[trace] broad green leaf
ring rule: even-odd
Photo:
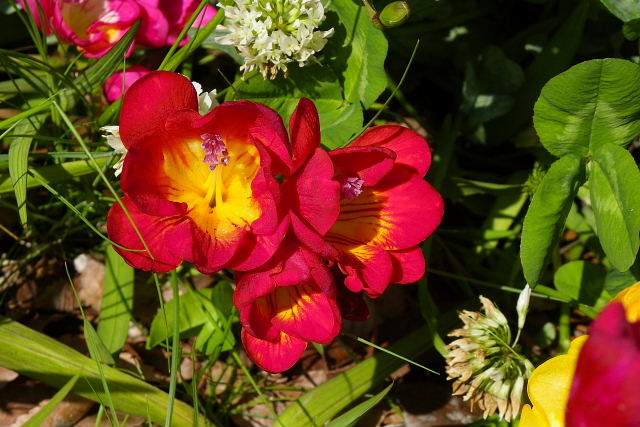
[[[76,177],[88,175],[96,172],[89,162],[84,160],[78,160],[55,165],[47,166],[37,169],[31,169],[28,171],[47,184],[54,184],[72,179]],[[0,177],[0,196],[13,191],[13,185],[10,177],[4,178]],[[40,182],[27,174],[26,184],[27,188],[34,188],[40,186]],[[101,167],[105,167],[111,158],[98,158],[94,160]]]
[[[594,152],[589,181],[591,201],[596,222],[596,233],[605,252],[614,267],[620,271],[627,271],[634,262],[640,245],[640,172],[631,154],[626,150],[614,144],[606,144],[601,146]]]
[[[114,365],[115,361],[91,323],[85,319],[84,322],[84,332],[85,338],[90,355],[93,360],[110,365]]]
[[[334,51],[331,45],[326,45],[325,54],[330,57],[335,55],[336,59],[326,63],[339,73],[344,80],[344,95],[346,100],[351,103],[361,102],[366,109],[373,104],[386,87],[387,81],[384,65],[388,47],[388,43],[382,31],[374,27],[365,7],[361,4],[352,0],[335,0],[330,3],[328,10],[337,13],[340,23],[345,27],[335,27],[336,34],[332,36],[344,41],[339,51]],[[342,61],[346,61],[346,67],[343,72],[335,65]],[[345,31],[346,37],[342,38],[337,33]]]
[[[636,0],[600,0],[603,5],[613,14],[617,17],[624,22],[627,22],[636,19],[640,19],[640,3]]]
[[[581,41],[589,9],[589,0],[583,0],[572,10],[570,15],[565,19],[549,41],[545,45],[542,51],[525,71],[525,81],[517,95],[514,107],[509,113],[491,122],[490,127],[488,128],[491,139],[501,141],[512,136],[531,120],[533,106],[540,94],[540,90],[549,79],[566,69],[572,62]]]
[[[392,373],[406,362],[385,353],[377,353],[376,355],[368,359],[310,391],[292,403],[279,417],[275,425],[277,427],[313,427],[322,426],[358,399],[368,391],[377,387]],[[431,335],[427,326],[423,326],[400,340],[388,349],[412,360],[429,349],[432,345]]]
[[[179,318],[180,333],[183,337],[188,335],[192,336],[196,333],[195,329],[201,326],[206,322],[206,318],[198,292],[205,296],[209,300],[212,290],[210,289],[204,289],[199,291],[188,291],[184,295],[180,295],[180,306],[189,308],[180,310],[180,320]],[[173,308],[175,301],[173,299],[164,304],[164,313],[161,309],[153,320],[150,329],[146,345],[147,349],[152,348],[166,341],[173,334]]]
[[[66,397],[73,388],[81,375],[77,374],[69,380],[49,401],[46,405],[35,414],[26,422],[21,427],[38,427],[44,425],[44,422],[53,411]]]
[[[196,291],[189,291],[180,296],[180,306],[189,308],[180,310],[180,333],[182,337],[198,335],[196,342],[196,348],[208,354],[214,353],[217,347],[221,346],[223,351],[233,348],[235,344],[235,338],[229,329],[235,319],[232,319],[232,300],[233,290],[228,282],[220,282],[213,288],[209,288]],[[158,313],[152,322],[146,348],[151,348],[166,341],[173,334],[173,309],[174,299],[164,305],[166,316],[166,322],[162,310]]]
[[[41,117],[33,117],[24,120],[15,127],[12,133],[19,136],[14,137],[10,136],[6,139],[10,142],[8,157],[9,169],[11,182],[15,195],[21,224],[26,227],[28,222],[27,215],[27,206],[26,206],[28,179],[27,173],[28,169],[28,158],[32,140],[38,131],[42,123]]]
[[[352,409],[340,416],[336,418],[326,425],[326,427],[351,427],[364,415],[381,401],[388,393],[394,384],[392,383],[383,390],[366,401],[361,403]]]
[[[110,245],[106,252],[106,272],[103,290],[103,298],[100,313],[100,320],[97,331],[108,351],[112,354],[119,352],[123,347],[127,338],[132,309],[134,290],[134,271]]]
[[[554,162],[534,195],[524,220],[521,244],[521,259],[524,275],[528,283],[533,287],[537,285],[551,254],[558,242],[567,216],[578,189],[583,184],[585,163],[580,157],[573,155],[568,155]]]
[[[101,366],[99,371],[96,361],[57,341],[8,318],[0,317],[0,366],[6,367],[29,377],[37,379],[51,386],[61,388],[75,375],[80,375],[80,379],[73,388],[72,392],[79,395],[98,402],[107,402],[107,396],[103,389],[101,374],[101,370],[109,386],[109,392],[117,410],[148,419],[154,424],[163,425],[165,420],[168,397],[166,393],[144,381],[107,366]],[[173,426],[193,426],[194,410],[184,402],[176,400],[173,413]]]
[[[639,281],[630,271],[622,272],[615,270],[613,270],[607,274],[604,284],[605,289],[609,292],[610,295],[615,296],[615,295]]]
[[[640,134],[640,66],[631,62],[619,59],[599,59],[581,63],[550,80],[545,86],[535,107],[534,124],[541,141],[547,150],[557,156],[576,154],[584,157],[593,153],[603,144],[610,143],[626,146]]]
[[[208,355],[212,355],[219,351],[227,351],[233,349],[236,343],[232,328],[237,319],[233,314],[234,310],[233,299],[233,289],[230,283],[226,282],[219,282],[213,288],[209,299],[207,299],[205,294],[199,294],[205,316],[205,322],[197,337],[195,345],[196,350],[201,351]]]
[[[580,260],[567,263],[561,266],[556,272],[554,276],[554,284],[557,289],[575,300],[588,305],[594,305],[601,295],[604,288],[606,273],[602,267],[589,262]]]

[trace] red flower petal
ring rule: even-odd
[[[391,282],[399,284],[413,283],[418,281],[424,276],[425,270],[425,261],[424,256],[420,247],[414,247],[414,248],[402,251],[388,251],[393,265],[393,272]]]
[[[292,154],[292,169],[291,174],[294,174],[304,163],[307,159],[320,145],[320,126],[318,112],[313,102],[306,98],[301,98],[296,109],[291,117],[289,127],[291,136]]]
[[[322,236],[334,225],[339,213],[340,189],[339,183],[333,180],[334,171],[331,160],[323,149],[317,148],[312,156],[300,171],[285,184],[285,196],[290,209],[308,226]]]
[[[344,282],[345,286],[353,292],[358,292],[364,290],[370,297],[375,298],[381,296],[387,288],[390,283],[393,273],[393,266],[390,255],[387,251],[371,246],[363,245],[358,247],[350,248],[347,252],[346,247],[341,253],[339,259],[339,266],[347,276]]]
[[[301,284],[294,286],[278,287],[273,293],[272,300],[274,304],[275,313],[271,321],[273,326],[290,335],[306,340],[326,344],[332,341],[338,334],[341,324],[341,319],[335,300],[331,300],[322,292],[314,286]]]
[[[281,333],[279,337],[272,341],[262,340],[253,336],[243,329],[241,336],[244,346],[250,358],[262,369],[268,372],[277,373],[290,369],[301,357],[307,345],[306,341]]]
[[[342,200],[341,212],[336,223],[327,235],[329,241],[350,242],[355,245],[364,244],[390,250],[402,250],[412,248],[426,239],[439,225],[443,215],[443,200],[439,193],[428,183],[413,173],[395,167],[390,175],[374,188],[363,187],[363,191],[357,198]]]
[[[329,153],[338,177],[358,177],[363,180],[365,186],[374,186],[392,170],[396,156],[393,151],[383,147],[347,147],[345,148],[333,150]]]
[[[164,273],[175,269],[182,261],[179,249],[192,243],[184,237],[188,237],[191,226],[190,222],[182,216],[157,217],[142,213],[129,198],[125,197],[122,200],[154,257],[150,257],[148,252],[136,252],[128,251],[115,247],[116,251],[132,266],[148,271],[154,271],[158,273]],[[123,246],[132,249],[145,249],[143,244],[130,221],[119,203],[115,203],[109,212],[107,225],[110,239]]]
[[[369,129],[353,142],[349,147],[373,146],[389,148],[397,154],[396,165],[404,165],[414,169],[420,177],[424,176],[430,167],[431,161],[431,153],[426,140],[414,131],[407,128],[395,125],[387,125],[383,126],[377,126]]]
[[[155,71],[141,78],[133,84],[126,93],[123,102],[120,123],[120,134],[125,147],[130,148],[153,137],[158,137],[164,132],[166,119],[172,114],[184,109],[198,110],[198,100],[195,89],[189,80],[180,74],[162,71]]]
[[[640,425],[640,394],[637,389],[640,382],[640,322],[633,324],[628,323],[623,305],[617,301],[607,307],[594,322],[588,339],[581,350],[578,360],[566,412],[566,425],[577,427],[609,426],[614,427],[634,427]]]

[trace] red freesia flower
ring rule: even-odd
[[[607,307],[593,323],[589,337],[580,351],[566,412],[566,425],[573,427],[593,427],[597,426],[630,427],[640,425],[640,394],[637,389],[640,382],[640,322],[631,323],[627,320],[623,304],[615,301]]]
[[[439,193],[423,179],[430,165],[431,156],[427,142],[415,132],[401,126],[378,126],[368,130],[348,147],[329,151],[329,156],[334,168],[334,178],[339,185],[341,201],[336,223],[327,222],[314,227],[309,227],[310,221],[302,221],[292,213],[292,226],[298,238],[315,251],[325,257],[336,261],[341,271],[346,274],[345,285],[353,292],[365,290],[370,297],[380,296],[390,283],[411,283],[421,279],[425,268],[424,258],[418,245],[428,237],[439,224],[443,215],[443,202]],[[293,176],[290,194],[303,191],[313,193],[315,174],[303,174]],[[306,140],[319,140],[319,135],[315,136],[315,126],[307,130]],[[308,155],[313,145],[308,143],[298,150]],[[295,163],[296,144],[303,145],[300,141],[293,140],[294,158]],[[308,209],[312,214],[318,209]],[[310,203],[311,208],[319,203]],[[312,194],[308,198],[318,197]]]
[[[341,316],[336,300],[336,286],[330,271],[319,256],[293,240],[286,240],[277,253],[265,266],[253,271],[236,275],[237,286],[233,301],[240,311],[240,318],[243,326],[242,341],[250,357],[263,369],[270,372],[280,372],[288,369],[298,361],[310,341],[326,344],[332,341],[341,329]]]
[[[120,204],[115,204],[109,213],[108,230],[111,239],[128,248],[145,250],[138,252],[116,249],[133,267],[164,273],[175,268],[184,260],[191,262],[203,273],[212,273],[224,267],[239,269],[255,268],[268,260],[277,249],[287,230],[289,220],[281,204],[279,184],[273,175],[289,171],[291,161],[287,147],[288,139],[281,119],[274,111],[263,105],[244,101],[224,103],[202,118],[198,112],[198,98],[191,82],[179,74],[167,72],[153,72],[134,83],[124,97],[120,123],[120,136],[128,152],[124,163],[122,177],[123,201],[138,230],[134,227]]]

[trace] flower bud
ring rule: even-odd
[[[410,17],[410,7],[408,3],[403,1],[394,1],[386,6],[378,16],[378,20],[384,29],[397,27],[403,24]]]
[[[527,283],[525,287],[520,293],[518,299],[516,309],[518,316],[518,329],[520,330],[523,328],[527,314],[530,300],[531,293],[532,291],[530,286]]]

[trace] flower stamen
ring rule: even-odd
[[[365,181],[356,177],[348,177],[340,180],[341,186],[341,197],[345,198],[350,200],[355,198],[361,194],[363,190],[362,189],[364,182]]]
[[[204,162],[209,164],[210,171],[214,171],[221,162],[225,166],[229,164],[230,158],[227,148],[222,138],[219,134],[214,134],[206,133],[201,135],[201,137],[204,141],[201,145],[205,152]]]

